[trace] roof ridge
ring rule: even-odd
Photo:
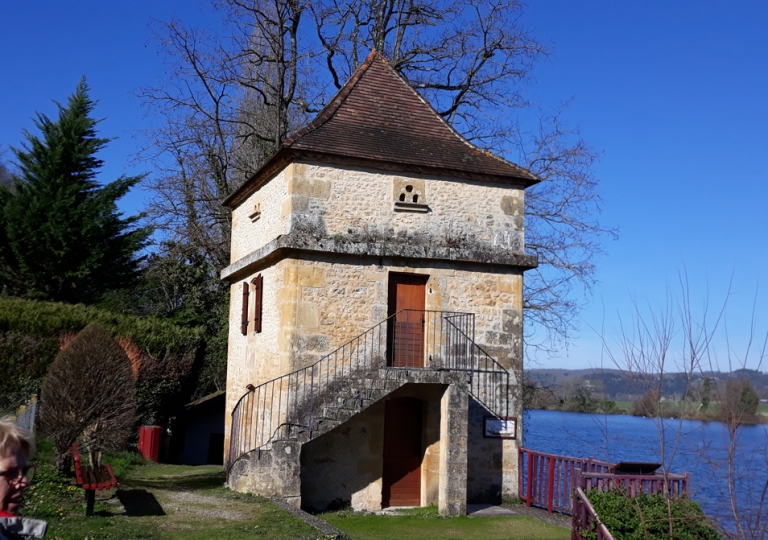
[[[379,56],[384,60],[388,72],[394,76],[408,88],[420,101],[426,105],[429,109],[451,132],[461,142],[468,146],[473,150],[494,158],[507,165],[510,165],[519,170],[523,173],[527,173],[531,179],[539,180],[538,177],[527,169],[499,156],[492,152],[481,148],[475,145],[460,133],[449,123],[440,114],[427,99],[422,96],[402,75],[395,70],[383,56],[379,52]]]

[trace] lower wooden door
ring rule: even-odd
[[[385,402],[384,436],[383,450],[382,507],[397,506],[419,506],[421,501],[422,424],[422,401],[414,398],[405,397],[392,399]]]

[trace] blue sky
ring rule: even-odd
[[[598,260],[600,283],[592,290],[570,347],[555,358],[539,359],[543,366],[576,368],[600,365],[600,328],[604,326],[610,343],[619,315],[626,320],[633,314],[633,299],[640,307],[663,305],[667,290],[679,297],[678,274],[687,270],[694,307],[709,299],[712,312],[720,308],[732,279],[728,309],[728,328],[732,351],[740,356],[747,340],[754,298],[757,293],[756,323],[762,337],[768,329],[767,253],[768,219],[763,208],[768,198],[768,33],[768,2],[609,0],[540,0],[529,3],[522,20],[540,41],[551,46],[551,55],[537,65],[527,96],[546,113],[571,99],[566,117],[601,154],[595,169],[604,201],[603,223],[620,229],[619,241],[605,241],[606,255]],[[101,134],[116,138],[101,156],[105,161],[104,182],[120,175],[151,171],[148,165],[132,161],[143,142],[142,130],[153,124],[135,94],[139,87],[156,83],[164,74],[161,56],[151,39],[150,20],[177,17],[198,25],[213,22],[210,9],[192,0],[111,2],[82,0],[76,2],[4,0],[0,5],[0,47],[3,81],[0,87],[0,148],[20,144],[22,129],[32,129],[31,118],[36,110],[54,117],[56,110],[52,100],[64,101],[85,74],[98,104]],[[138,212],[148,194],[137,190],[122,203],[126,213]],[[723,368],[727,356],[723,332],[714,347]]]

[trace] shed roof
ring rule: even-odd
[[[537,182],[538,178],[527,170],[473,145],[448,124],[388,63],[380,53],[373,51],[344,85],[311,123],[285,140],[280,151],[259,171],[225,201],[225,205],[236,206],[290,160],[298,155],[329,161],[344,157],[349,162],[394,170],[482,179],[527,186]]]

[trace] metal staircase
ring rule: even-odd
[[[425,375],[442,371],[456,371],[469,373],[471,396],[497,417],[507,417],[509,409],[509,373],[474,342],[474,313],[403,310],[374,326],[311,365],[250,388],[233,409],[227,471],[231,470],[237,461],[255,451],[270,450],[273,442],[289,440],[308,441],[326,433],[412,380],[415,374]]]

